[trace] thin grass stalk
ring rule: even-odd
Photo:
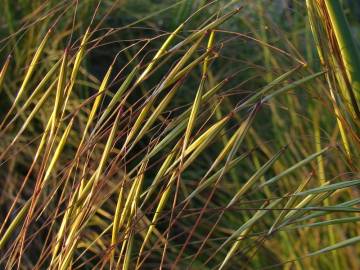
[[[16,95],[15,99],[12,104],[11,107],[7,113],[2,121],[1,127],[5,123],[8,118],[17,105],[19,101],[22,97],[35,70],[35,67],[37,64],[48,40],[52,32],[51,28],[46,34],[36,51],[33,57],[26,73],[23,81],[19,90]]]
[[[5,77],[6,74],[10,63],[11,57],[10,55],[9,55],[6,60],[2,67],[1,71],[0,72],[0,94],[2,90],[2,87]]]

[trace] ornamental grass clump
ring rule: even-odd
[[[1,184],[0,266],[5,269],[353,269],[359,268],[359,152],[356,44],[347,28],[338,1],[314,1],[282,5],[261,1],[201,1],[155,2],[141,1],[50,1],[13,2],[5,0],[0,42],[1,59],[0,78],[0,176]],[[317,52],[320,58],[321,70],[317,64]]]

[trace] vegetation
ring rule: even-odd
[[[5,269],[343,269],[360,269],[359,191],[360,179],[360,60],[358,52],[360,29],[357,13],[360,9],[358,1],[323,0],[289,1],[246,0],[235,1],[75,0],[17,0],[3,0],[0,33],[0,149],[1,183],[0,266]]]

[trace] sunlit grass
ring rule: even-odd
[[[5,17],[0,20],[6,26],[1,29],[0,49],[3,56],[0,77],[0,136],[1,192],[0,263],[5,269],[338,269],[357,269],[359,265],[359,137],[357,77],[356,43],[352,38],[342,13],[336,14],[333,4],[339,9],[337,1],[308,0],[291,8],[259,0],[240,3],[225,1],[184,1],[155,4],[116,1],[98,2],[90,1],[23,1],[18,7],[5,0]],[[352,50],[343,53],[340,49],[350,42]],[[277,21],[279,14],[286,19]]]

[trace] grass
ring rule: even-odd
[[[347,2],[318,0],[273,2],[262,1],[145,1],[50,1],[5,1],[0,31],[1,70],[0,75],[0,148],[1,184],[0,266],[6,269],[359,269],[359,153],[358,72],[359,59],[355,35],[358,28]]]

